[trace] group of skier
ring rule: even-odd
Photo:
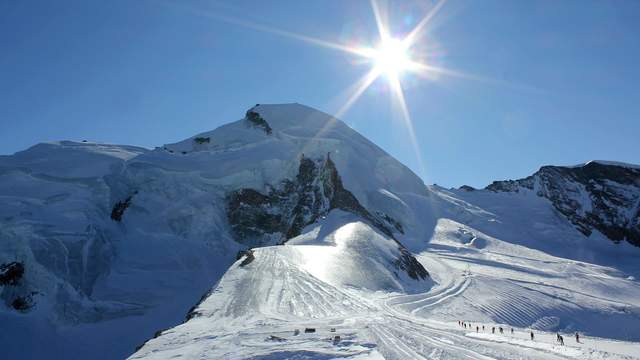
[[[473,330],[473,325],[467,322],[458,320],[458,325],[466,329]],[[556,340],[560,345],[564,346],[564,340],[563,336],[558,333],[557,332],[557,336]],[[580,337],[578,331],[575,334],[576,343],[580,343]],[[534,332],[530,329],[530,337],[533,342],[535,337]],[[502,327],[498,327],[499,334],[504,334],[504,330]],[[476,332],[480,332],[480,326],[476,324],[475,328]],[[495,334],[496,330],[495,325],[491,329],[492,334]],[[481,324],[481,328],[484,333],[485,330],[485,326]],[[514,333],[514,329],[510,328],[511,335],[515,334]]]

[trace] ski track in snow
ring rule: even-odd
[[[133,355],[131,359],[165,359],[188,353],[190,358],[211,357],[234,359],[275,359],[298,358],[302,359],[357,358],[412,359],[640,359],[640,344],[583,336],[581,344],[576,344],[571,334],[564,334],[566,346],[555,344],[555,333],[535,330],[536,340],[530,341],[527,325],[549,313],[550,308],[559,313],[572,311],[572,301],[557,295],[557,291],[572,290],[549,284],[532,289],[534,282],[527,282],[533,275],[525,270],[543,260],[529,254],[520,258],[520,270],[510,273],[511,277],[491,276],[491,271],[501,270],[493,262],[469,270],[461,267],[461,259],[451,250],[426,251],[418,257],[431,271],[438,284],[426,293],[408,294],[364,291],[360,289],[338,288],[320,280],[300,268],[295,245],[256,249],[256,260],[244,268],[234,267],[225,277],[216,291],[226,293],[210,297],[200,306],[202,316],[175,328],[148,343],[141,351]],[[471,329],[458,326],[456,316],[460,315],[460,303],[472,310],[465,315],[477,317]],[[546,259],[547,269],[537,266],[540,272],[553,274],[559,264]],[[492,297],[479,298],[477,288],[493,293]],[[316,333],[304,334],[304,327],[315,327]],[[607,303],[608,299],[593,296],[591,301]],[[331,340],[335,334],[342,336],[340,342],[334,345]],[[598,269],[586,267],[584,273],[592,273]],[[505,335],[497,333],[500,325],[505,329]],[[497,259],[499,255],[484,252],[483,257],[490,255]],[[193,345],[193,338],[200,338],[199,345]],[[473,257],[479,254],[465,253],[465,257]],[[491,334],[491,326],[496,326],[496,334]],[[475,325],[486,329],[475,332]],[[219,322],[228,324],[223,326],[211,325]],[[220,305],[220,298],[229,302]],[[302,332],[294,336],[295,328]],[[269,336],[276,336],[278,340],[270,340]],[[515,334],[509,334],[512,326]]]

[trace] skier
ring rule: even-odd
[[[564,341],[562,336],[560,334],[559,337],[560,345],[564,346]]]
[[[534,335],[533,331],[530,331],[530,337],[533,342],[534,339]]]
[[[483,333],[485,329],[485,327],[483,324],[482,327]]]
[[[476,332],[479,332],[479,328],[480,327],[476,326]]]
[[[492,334],[495,334],[495,327],[492,327]]]
[[[513,328],[511,328],[511,329],[511,333],[513,336],[514,332]]]
[[[503,328],[501,327],[499,327],[499,330],[502,335],[503,333]]]
[[[576,342],[579,343],[580,343],[579,338],[579,334],[577,331],[575,334]]]

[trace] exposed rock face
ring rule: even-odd
[[[110,216],[112,220],[119,222],[122,220],[122,217],[126,209],[130,206],[133,196],[134,195],[130,195],[123,201],[119,201],[115,204],[113,208]]]
[[[267,135],[271,135],[272,131],[272,129],[266,120],[260,116],[260,114],[256,112],[251,109],[246,112],[246,114],[245,119],[253,126],[258,127],[263,129]]]
[[[285,180],[277,187],[272,187],[266,195],[252,189],[240,189],[227,195],[227,216],[237,241],[249,246],[261,246],[284,243],[288,240],[300,234],[304,227],[315,222],[320,218],[327,215],[331,210],[338,209],[358,215],[382,233],[395,240],[393,232],[403,233],[403,228],[400,222],[381,212],[373,214],[363,207],[352,193],[344,188],[341,178],[329,155],[324,159],[317,161],[301,156],[297,177],[293,180]],[[399,270],[404,271],[413,279],[426,279],[429,275],[421,264],[398,242],[398,247],[401,254],[393,265]]]
[[[588,237],[596,229],[615,242],[625,240],[634,245],[640,246],[640,169],[625,166],[594,162],[590,162],[583,166],[573,167],[544,166],[532,176],[519,180],[497,181],[488,186],[487,190],[499,192],[518,192],[523,189],[535,191],[537,195],[549,199],[555,208],[575,225],[577,229]]]
[[[423,280],[427,279],[429,275],[428,271],[423,267],[411,253],[402,246],[399,246],[400,253],[400,257],[396,260],[395,265],[397,269],[402,270],[406,272],[408,276],[416,280],[422,279]]]
[[[30,292],[28,287],[24,280],[25,268],[24,263],[15,261],[0,265],[0,297],[8,307],[20,312],[27,312],[33,307],[34,303],[32,295],[36,295],[36,292]]]
[[[201,144],[210,143],[210,137],[196,137],[195,139],[194,137],[194,142],[198,144]]]
[[[24,273],[24,265],[19,262],[11,262],[9,263],[0,265],[0,286],[7,285],[14,286],[18,285]]]
[[[300,234],[302,229],[334,209],[340,209],[360,216],[386,235],[393,237],[392,227],[384,223],[391,223],[393,227],[401,231],[402,225],[384,214],[374,216],[361,205],[352,193],[345,189],[335,165],[328,154],[324,160],[316,161],[302,156],[297,176],[294,180],[285,180],[277,187],[272,187],[266,195],[252,189],[240,189],[227,195],[227,215],[233,231],[239,242],[251,246],[260,246],[284,242]]]

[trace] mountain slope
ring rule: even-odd
[[[589,236],[595,230],[599,231],[612,240],[617,242],[625,240],[634,245],[640,246],[640,167],[633,165],[601,161],[592,161],[582,165],[571,167],[547,166],[543,167],[531,177],[514,181],[497,181],[488,186],[487,190],[515,192],[526,189],[536,192],[538,196],[549,199],[557,210],[569,219],[585,236]]]
[[[326,114],[298,104],[252,106],[239,121],[151,150],[127,146],[66,142],[41,144],[23,152],[0,158],[0,331],[11,336],[0,336],[0,348],[11,358],[43,358],[54,352],[62,358],[124,358],[155,334],[132,358],[163,358],[175,355],[225,358],[352,357],[421,358],[437,357],[550,358],[571,355],[623,357],[633,353],[635,345],[593,338],[592,343],[563,350],[544,343],[469,334],[453,325],[458,319],[509,324],[522,335],[527,327],[548,331],[581,331],[588,335],[638,341],[628,329],[639,323],[638,248],[616,239],[593,221],[593,217],[634,230],[633,200],[639,191],[621,176],[636,176],[615,163],[602,165],[616,169],[576,176],[571,170],[553,172],[553,181],[540,178],[531,189],[524,180],[511,187],[469,191],[426,187],[414,173],[342,122]],[[569,188],[592,185],[601,205],[620,204],[615,211],[587,211],[586,201],[579,207],[567,207],[578,195]],[[317,332],[293,337],[293,330],[317,326]],[[341,335],[335,345],[327,338]]]
[[[0,158],[0,266],[17,262],[25,271],[14,284],[0,286],[3,307],[0,316],[3,325],[14,329],[12,337],[0,337],[0,347],[14,356],[43,357],[53,349],[69,358],[94,357],[97,352],[106,358],[123,357],[157,330],[180,322],[189,308],[224,272],[240,251],[255,245],[274,245],[294,236],[296,231],[320,219],[333,209],[342,209],[359,216],[361,220],[383,232],[398,250],[398,272],[410,271],[417,280],[427,281],[427,273],[397,241],[398,225],[384,210],[379,191],[425,191],[420,179],[405,167],[341,122],[325,114],[298,104],[259,106],[251,109],[243,119],[212,131],[150,151],[128,146],[66,142],[40,144],[24,152]],[[240,235],[230,210],[234,193],[267,194],[277,192],[278,201],[264,205],[265,213],[287,211],[287,218],[281,221],[286,231],[269,233],[268,229],[260,228],[257,239],[246,239]],[[35,331],[43,343],[38,347],[26,346]],[[297,191],[289,193],[290,184],[297,186]],[[244,206],[241,211],[258,211]]]

